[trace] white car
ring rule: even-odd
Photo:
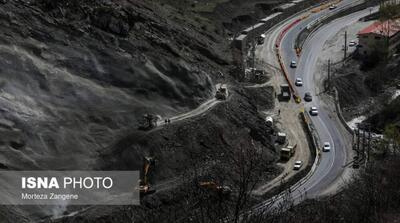
[[[295,161],[294,166],[294,170],[299,170],[302,166],[302,161]]]
[[[303,86],[303,83],[301,78],[296,78],[295,85],[298,86]]]
[[[290,67],[292,68],[296,68],[297,66],[297,62],[293,60],[292,62],[291,60]]]
[[[338,8],[337,7],[337,6],[333,4],[328,8],[331,10]]]
[[[325,142],[323,146],[323,150],[322,148],[323,152],[329,152],[331,150],[330,143],[329,142]]]
[[[357,45],[357,42],[355,41],[350,41],[349,43],[349,47],[353,47]]]
[[[317,116],[318,115],[318,111],[317,107],[311,107],[310,110],[310,114],[313,116]]]

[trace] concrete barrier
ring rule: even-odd
[[[374,1],[369,1],[360,0],[352,2],[353,6],[343,9],[338,12],[337,11],[327,15],[321,18],[310,24],[305,28],[304,28],[298,36],[296,40],[295,46],[297,51],[301,52],[301,50],[305,41],[308,37],[312,33],[325,24],[326,24],[338,18],[343,17],[357,11],[359,11],[372,6],[375,6],[376,2]]]
[[[242,56],[246,55],[250,45],[253,41],[263,33],[264,33],[278,23],[290,17],[295,13],[316,5],[324,3],[326,4],[327,0],[295,0],[291,2],[293,3],[287,4],[284,8],[283,6],[277,11],[278,6],[275,10],[276,12],[261,20],[256,24],[243,30],[240,35],[235,38],[232,44],[241,51]]]

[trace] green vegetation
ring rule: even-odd
[[[396,1],[388,0],[390,1],[382,1],[380,7],[380,20],[385,21],[385,20],[398,18],[400,15],[400,4],[396,3],[398,2]]]

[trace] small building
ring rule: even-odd
[[[373,53],[381,53],[390,56],[395,52],[398,47],[400,43],[400,19],[395,20],[390,20],[382,22],[378,21],[365,28],[358,33],[359,45],[359,54],[365,56],[370,55]]]

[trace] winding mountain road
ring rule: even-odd
[[[316,20],[330,13],[334,13],[343,8],[349,7],[355,1],[343,0],[335,10],[324,10],[317,13],[313,13],[293,26],[283,37],[278,47],[285,67],[288,72],[289,79],[294,83],[295,78],[299,77],[303,79],[304,86],[295,88],[300,97],[303,97],[305,92],[310,92],[313,96],[313,102],[303,103],[306,112],[312,106],[318,107],[319,111],[319,115],[311,118],[314,127],[319,137],[319,144],[321,145],[325,142],[330,142],[331,146],[331,152],[322,152],[318,164],[308,176],[300,182],[293,186],[290,191],[290,196],[295,204],[300,202],[306,198],[314,198],[338,190],[343,182],[343,177],[352,171],[344,167],[351,158],[351,141],[341,122],[338,121],[337,115],[331,108],[329,104],[322,100],[319,84],[317,80],[321,79],[321,75],[328,75],[317,71],[317,62],[321,55],[325,42],[335,35],[343,28],[356,22],[361,18],[371,13],[370,8],[362,10],[332,21],[319,28],[310,35],[304,44],[302,52],[296,69],[290,68],[289,65],[292,60],[298,60],[294,47],[296,39],[302,29]],[[308,11],[297,15],[270,30],[269,33],[272,38],[265,43],[262,58],[265,61],[271,60],[274,48],[274,43],[280,32],[285,27],[308,14]],[[268,208],[277,206],[286,200],[283,192],[253,208],[253,212],[264,211]]]

